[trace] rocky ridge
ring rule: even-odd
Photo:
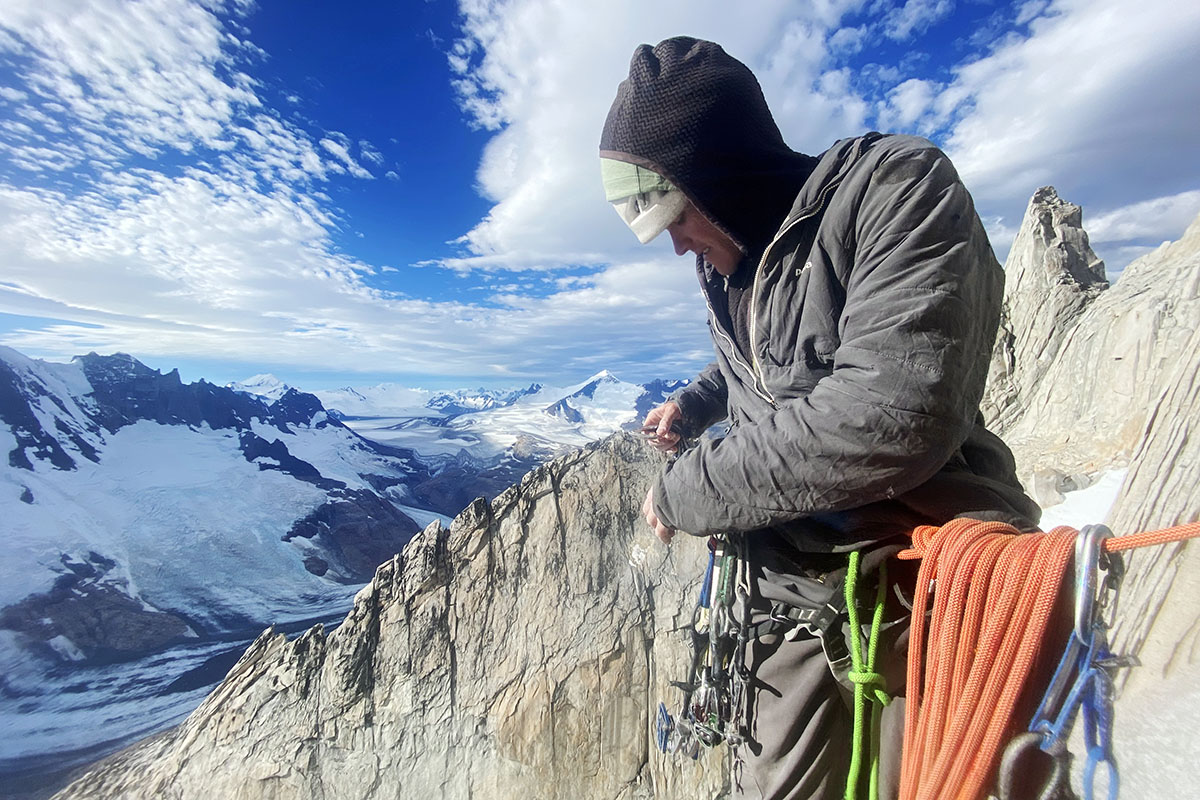
[[[316,627],[294,641],[268,630],[249,649],[217,690],[178,728],[110,759],[61,797],[486,797],[577,798],[712,797],[721,793],[725,764],[719,752],[694,763],[661,756],[653,746],[654,711],[659,698],[678,701],[668,681],[684,674],[686,651],[682,635],[702,572],[703,542],[692,540],[668,549],[654,541],[636,514],[648,480],[662,462],[633,436],[618,434],[604,442],[535,470],[489,505],[480,500],[462,513],[448,530],[435,521],[379,570],[342,626],[329,636]]]
[[[1051,505],[1070,489],[1083,488],[1106,469],[1129,467],[1123,486],[1106,521],[1116,536],[1200,520],[1200,433],[1195,428],[1200,412],[1200,218],[1193,222],[1179,241],[1163,245],[1129,265],[1110,289],[1083,232],[1080,210],[1046,186],[1035,194],[1009,258],[1004,313],[985,404],[992,426],[1013,448],[1024,484],[1042,505]],[[1142,666],[1118,674],[1121,691],[1116,704],[1115,744],[1122,768],[1122,797],[1174,796],[1192,779],[1188,771],[1200,756],[1200,746],[1176,732],[1200,728],[1200,615],[1191,599],[1200,591],[1200,548],[1181,543],[1136,550],[1125,555],[1127,570],[1110,638],[1113,652],[1138,656]],[[1071,749],[1085,752],[1077,731]]]
[[[1061,478],[1095,473],[1128,462],[1144,437],[1150,413],[1180,360],[1193,357],[1186,344],[1200,323],[1200,220],[1192,224],[1179,241],[1163,245],[1129,265],[1111,289],[1103,278],[1103,268],[1088,244],[1079,207],[1061,200],[1050,186],[1035,193],[1007,261],[1004,309],[983,409],[990,425],[1016,453],[1022,479],[1037,495],[1035,473],[1051,469]],[[1034,497],[1044,504],[1049,497]]]

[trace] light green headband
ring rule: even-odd
[[[601,175],[607,201],[611,203],[652,191],[666,192],[675,189],[671,183],[653,171],[631,163],[601,157]]]

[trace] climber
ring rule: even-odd
[[[897,551],[912,528],[965,516],[1033,528],[1040,511],[1019,487],[1010,451],[982,425],[979,407],[998,321],[1003,278],[969,195],[946,156],[922,138],[874,133],[837,142],[821,156],[803,155],[785,144],[753,73],[716,44],[683,37],[638,47],[605,122],[599,148],[605,195],[643,244],[666,230],[678,255],[693,252],[717,357],[697,377],[644,418],[656,448],[669,451],[724,419],[730,426],[724,438],[704,438],[666,465],[645,497],[644,518],[659,538],[668,543],[676,532],[733,537],[749,569],[749,620],[760,623],[776,609],[827,594],[846,572],[846,553],[860,551],[864,576]],[[850,716],[842,687],[822,649],[822,636],[808,629],[760,635],[745,650],[748,687],[738,713],[747,738],[734,748],[733,795],[747,798],[826,798],[843,796],[848,768]],[[905,609],[893,602],[883,647],[889,692],[903,694]],[[892,703],[885,715],[882,796],[895,795],[902,703]]]

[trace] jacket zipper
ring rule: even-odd
[[[759,380],[755,370],[741,359],[739,355],[739,349],[733,340],[725,330],[716,315],[707,290],[702,292],[709,312],[713,327],[729,345],[729,354],[732,361],[746,371],[752,379],[751,388],[764,400],[776,407],[772,398],[758,387]]]
[[[789,222],[776,234],[766,248],[756,271],[751,292],[751,315],[749,331],[749,338],[755,391],[778,410],[779,404],[767,388],[762,376],[755,343],[755,338],[757,327],[757,302],[761,275],[774,246],[795,227],[802,222],[812,218],[822,209],[829,194],[841,181],[837,180],[828,184],[822,191],[815,206],[809,211],[800,215]]]

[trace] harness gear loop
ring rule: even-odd
[[[735,544],[723,535],[709,538],[709,556],[704,579],[689,631],[692,657],[686,682],[671,682],[684,693],[679,715],[672,717],[663,702],[659,704],[655,742],[663,753],[682,753],[694,759],[698,757],[700,746],[713,748],[724,741],[733,746],[741,741],[742,732],[736,723],[736,709],[740,709],[745,675],[738,660],[744,648],[744,626],[734,619],[732,604],[738,590],[738,570],[741,559],[735,551]]]
[[[876,671],[878,645],[885,606],[887,579],[886,561],[880,565],[866,659],[863,659],[860,624],[856,598],[861,552],[853,550],[850,554],[845,583],[845,599],[847,611],[852,668],[847,676],[854,685],[853,726],[851,758],[844,796],[846,800],[856,800],[861,771],[865,738],[869,752],[869,800],[877,800],[879,788],[880,729],[882,709],[892,701],[885,689],[884,676]],[[871,718],[868,729],[865,719],[867,702],[872,703]]]

